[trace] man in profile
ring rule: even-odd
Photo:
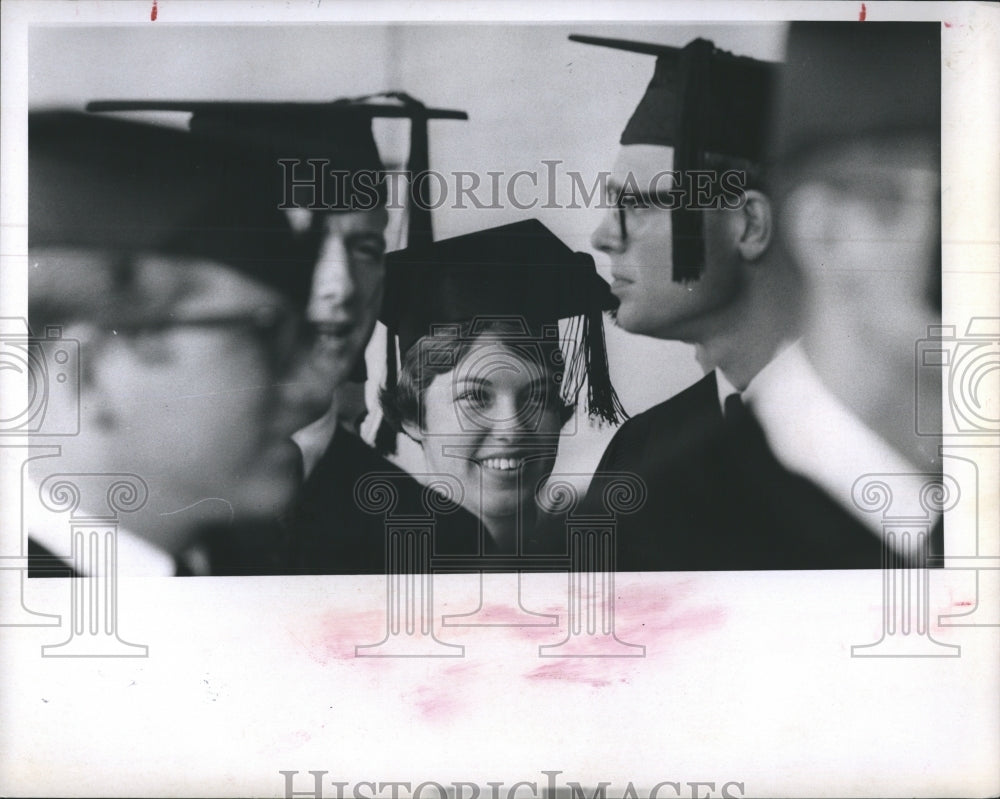
[[[592,236],[593,245],[611,258],[612,290],[619,299],[617,326],[631,333],[693,344],[700,364],[711,371],[698,383],[626,422],[614,436],[596,472],[633,472],[646,483],[647,499],[640,511],[618,519],[617,568],[624,570],[669,570],[764,567],[777,561],[748,557],[743,545],[730,546],[731,520],[725,512],[727,487],[714,450],[725,433],[725,418],[739,412],[740,394],[751,390],[755,379],[799,334],[800,280],[776,248],[776,220],[764,164],[777,65],[729,53],[700,38],[682,48],[573,35],[575,41],[657,56],[653,79],[624,130],[609,184],[610,209]],[[586,503],[598,512],[599,496],[588,496]]]
[[[295,489],[298,454],[289,437],[316,413],[287,388],[302,385],[304,316],[317,251],[310,239],[296,235],[261,185],[266,163],[259,150],[174,129],[70,112],[36,112],[29,114],[29,322],[36,334],[57,326],[65,338],[80,341],[72,371],[79,373],[79,434],[44,440],[61,446],[60,457],[33,459],[29,476],[36,487],[50,474],[135,474],[148,486],[148,501],[123,519],[118,541],[118,570],[124,574],[162,575],[211,572],[211,564],[192,547],[206,525],[237,526],[275,517],[289,502]],[[37,566],[71,558],[65,519],[40,511],[29,523],[29,551]],[[81,509],[100,515],[103,497],[81,495]],[[71,571],[84,575],[97,566],[76,552]],[[52,404],[49,414],[76,414],[78,408]],[[53,419],[54,429],[72,428]]]

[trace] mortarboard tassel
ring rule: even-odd
[[[698,38],[682,50],[679,61],[681,95],[679,116],[681,125],[674,155],[674,169],[681,173],[702,169],[704,165],[703,145],[706,123],[707,96],[710,89],[710,77],[711,61],[714,50],[712,43]],[[673,238],[672,244],[673,266],[672,277],[675,282],[685,282],[700,279],[704,264],[703,215],[701,211],[683,207],[672,210]]]
[[[608,423],[617,425],[629,418],[611,382],[603,324],[603,312],[599,309],[592,309],[583,318],[583,347],[588,387],[588,414],[597,417]]]
[[[379,455],[397,454],[397,432],[383,415],[376,432],[374,446]],[[397,381],[396,344],[395,330],[387,327],[386,336],[386,373],[385,390],[390,393],[395,392]]]
[[[428,180],[414,181],[416,175],[425,175],[429,169],[429,147],[428,120],[431,115],[424,103],[402,91],[391,91],[344,100],[345,103],[363,103],[373,99],[382,98],[398,100],[407,111],[410,119],[410,137],[407,170],[409,174],[409,194],[407,236],[406,247],[409,248],[424,244],[430,244],[433,240],[430,195]]]
[[[424,104],[404,92],[394,91],[355,99],[355,102],[381,97],[399,100],[411,113],[410,144],[407,167],[409,174],[409,190],[408,219],[406,248],[433,242],[432,220],[427,179],[415,181],[414,176],[425,174],[429,169],[428,115]],[[397,432],[383,416],[376,431],[374,445],[377,452],[382,455],[397,454]],[[392,329],[387,329],[386,350],[386,390],[392,393],[395,389],[397,380],[396,334]]]

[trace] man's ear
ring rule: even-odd
[[[756,261],[766,252],[771,243],[774,229],[772,204],[768,197],[761,192],[750,188],[745,193],[745,203],[739,211],[742,226],[737,247],[743,259],[747,261]]]
[[[405,434],[415,442],[422,445],[423,439],[421,431],[419,426],[409,421],[402,421],[401,426]]]

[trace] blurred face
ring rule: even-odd
[[[627,236],[622,236],[621,218],[617,209],[609,209],[592,236],[592,246],[610,256],[613,294],[620,300],[616,324],[629,332],[665,339],[697,341],[705,317],[729,304],[739,291],[740,276],[734,249],[728,241],[722,211],[705,211],[705,268],[700,280],[681,283],[672,280],[672,241],[671,212],[664,208],[649,207],[625,210]],[[673,168],[673,148],[654,145],[628,145],[620,148],[608,186],[611,193],[617,193],[621,188],[665,191],[671,187],[669,176],[654,180],[655,176]]]
[[[940,243],[940,180],[936,141],[924,143],[903,140],[889,144],[856,145],[843,153],[826,153],[812,169],[799,171],[801,181],[790,191],[782,209],[789,249],[805,276],[809,307],[804,341],[810,358],[827,387],[913,463],[940,463],[934,437],[915,438],[912,410],[915,396],[922,408],[940,408],[941,369],[916,363],[916,343],[928,335],[928,327],[940,323],[938,286],[941,278]],[[868,368],[856,368],[860,356]]]
[[[822,329],[825,324],[840,324],[858,333],[867,348],[894,354],[909,367],[915,340],[926,333],[926,325],[934,323],[939,312],[934,307],[932,281],[940,281],[940,184],[935,147],[899,141],[891,147],[857,146],[840,158],[830,157],[814,177],[805,180],[790,193],[783,210],[789,231],[789,248],[805,273],[810,297],[810,328]],[[837,363],[835,343],[828,342],[831,363]]]
[[[555,460],[558,434],[561,426],[558,386],[551,368],[543,366],[540,357],[481,336],[453,370],[435,377],[422,396],[423,427],[415,436],[420,440],[429,470],[458,476],[465,491],[464,507],[486,520],[515,518],[521,505],[532,502],[537,484],[551,473]]]
[[[332,390],[344,380],[363,353],[373,331],[383,296],[385,243],[384,232],[388,219],[385,209],[378,210],[323,214],[315,222],[323,225],[325,238],[315,270],[307,317],[315,327],[318,337],[314,352],[314,365],[320,380]]]
[[[74,449],[75,466],[97,471],[132,472],[143,478],[150,488],[148,510],[154,526],[162,524],[165,548],[172,549],[170,536],[182,537],[188,512],[200,521],[271,514],[289,500],[298,453],[288,436],[304,422],[300,410],[284,402],[283,388],[295,367],[293,335],[298,320],[279,292],[218,263],[190,261],[178,262],[163,256],[140,256],[133,274],[134,288],[143,296],[162,297],[174,291],[177,296],[158,310],[128,319],[128,308],[116,308],[103,324],[84,322],[67,327],[66,336],[78,332],[81,342],[81,436],[66,445]],[[84,266],[106,255],[62,250],[58,252],[32,251],[32,263],[44,261],[57,270],[60,264]],[[286,320],[273,326],[262,321],[269,318]]]

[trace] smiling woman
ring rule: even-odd
[[[588,386],[588,412],[614,423],[622,412],[608,376],[601,313],[614,306],[614,299],[587,254],[574,253],[537,220],[528,220],[394,253],[388,257],[386,295],[381,318],[398,341],[402,359],[397,380],[394,363],[389,363],[389,381],[381,396],[386,422],[420,444],[429,472],[457,477],[463,486],[465,508],[483,521],[483,553],[518,555],[547,544],[540,530],[545,515],[534,500],[553,470],[561,433],[567,436],[584,383]],[[558,322],[572,319],[562,336]]]
[[[422,337],[405,355],[395,391],[383,391],[383,408],[387,417],[421,445],[429,470],[457,476],[463,484],[466,508],[482,519],[490,535],[486,548],[504,552],[516,552],[519,522],[530,540],[535,520],[534,490],[552,473],[560,431],[576,408],[561,396],[560,387],[566,372],[558,340],[546,340],[540,327],[522,324],[518,318],[464,322],[451,331]]]

